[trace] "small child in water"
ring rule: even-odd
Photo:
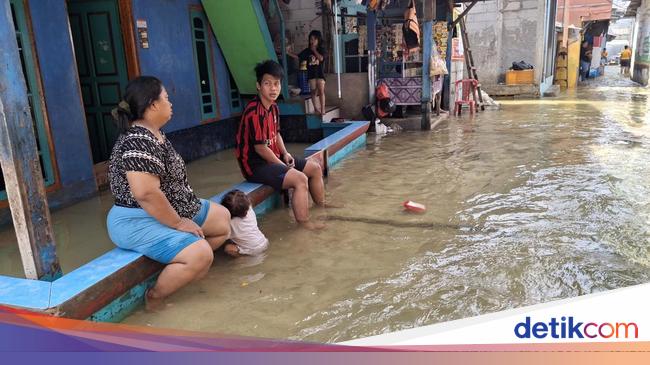
[[[252,208],[250,200],[245,193],[239,190],[232,190],[226,194],[222,200],[222,205],[231,213],[231,234],[229,238],[233,243],[226,243],[224,249],[227,254],[234,257],[238,257],[242,255],[258,255],[267,249],[269,242],[262,232],[259,230],[255,213]]]

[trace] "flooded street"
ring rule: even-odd
[[[275,211],[261,219],[261,227],[272,243],[265,256],[232,260],[219,254],[207,278],[180,291],[169,300],[167,309],[159,313],[137,312],[124,321],[129,324],[186,329],[253,336],[336,342],[643,283],[650,281],[650,169],[649,89],[635,88],[630,81],[617,79],[617,68],[608,67],[608,76],[595,80],[577,92],[555,98],[503,101],[501,110],[483,112],[474,117],[453,118],[431,133],[402,133],[375,140],[371,135],[367,148],[351,156],[332,172],[327,187],[330,197],[347,205],[343,209],[313,210],[313,215],[327,220],[328,228],[316,233],[294,229],[287,209]],[[422,215],[405,214],[400,204],[407,199],[425,204],[429,209]]]
[[[650,90],[617,77],[618,67],[608,67],[606,76],[556,98],[502,101],[501,109],[482,112],[474,117],[451,118],[432,132],[403,132],[381,138],[370,135],[367,147],[350,156],[332,171],[326,185],[330,198],[346,205],[340,209],[312,209],[313,216],[326,221],[327,228],[317,233],[294,228],[289,209],[280,209],[260,218],[261,228],[272,244],[263,256],[231,259],[219,252],[206,279],[183,288],[168,300],[166,309],[157,313],[135,312],[123,322],[135,325],[216,332],[224,334],[336,342],[638,284],[650,281],[650,168]],[[65,274],[114,247],[106,234],[105,217],[113,199],[105,192],[98,197],[53,213],[57,250]],[[187,165],[189,179],[198,196],[209,197],[242,180],[231,151],[224,151]],[[24,277],[12,229],[0,230],[0,274]],[[404,213],[401,205],[406,199],[425,204],[429,209],[423,214]],[[292,145],[291,150],[297,156],[306,145]]]

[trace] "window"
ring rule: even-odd
[[[213,71],[212,53],[210,43],[210,32],[209,24],[204,14],[201,10],[191,10],[192,39],[193,43],[200,98],[200,107],[202,120],[216,118],[217,110],[216,94]]]
[[[241,97],[235,81],[231,74],[229,70],[228,71],[230,78],[230,97],[231,109],[232,113],[237,113],[242,112],[242,106]]]
[[[37,151],[45,186],[49,186],[55,183],[55,176],[49,146],[49,142],[48,133],[44,121],[44,112],[40,102],[41,96],[40,89],[38,84],[34,54],[31,37],[27,23],[27,18],[25,12],[24,5],[22,0],[10,0],[10,6],[15,28],[16,37],[23,74],[26,82],[28,102],[30,107],[33,124],[34,134],[36,138]],[[0,169],[0,199],[6,199],[5,184]]]
[[[367,30],[365,13],[355,7],[340,7],[341,34],[339,36],[339,41],[341,46],[342,58],[342,72],[347,73],[367,72],[368,70]]]

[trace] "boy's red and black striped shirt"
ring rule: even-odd
[[[257,97],[247,104],[242,115],[236,137],[236,146],[235,153],[242,173],[246,176],[252,176],[254,168],[267,163],[255,150],[254,145],[259,144],[266,144],[274,152],[277,157],[280,157],[280,149],[277,142],[277,136],[280,130],[279,121],[279,110],[277,104],[273,103],[268,110]]]

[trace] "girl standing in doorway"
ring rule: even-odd
[[[307,66],[308,79],[311,92],[311,96],[312,104],[316,113],[323,115],[326,113],[325,106],[325,77],[323,69],[323,64],[325,57],[325,51],[323,45],[322,35],[320,31],[316,30],[312,30],[308,36],[309,47],[302,51],[299,55],[300,62],[306,62]]]

